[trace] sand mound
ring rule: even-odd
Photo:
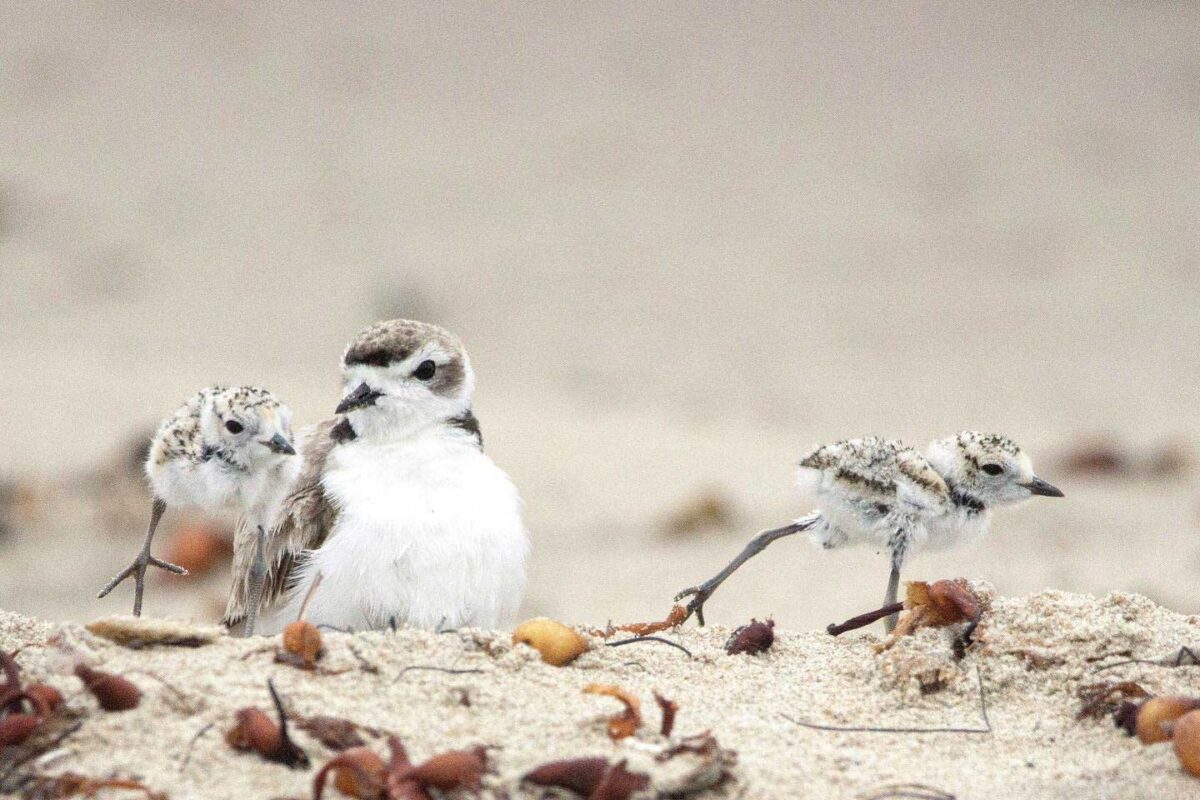
[[[1111,718],[1077,720],[1079,688],[1105,680],[1134,680],[1153,693],[1200,693],[1200,667],[1130,664],[1097,672],[1098,668],[1126,658],[1159,659],[1200,641],[1200,618],[1172,613],[1137,595],[1113,594],[1102,598],[1048,591],[1025,598],[994,598],[972,648],[956,659],[951,631],[926,629],[877,655],[878,634],[776,631],[775,646],[762,656],[728,656],[723,649],[729,630],[692,628],[663,634],[692,654],[657,642],[593,648],[568,667],[550,668],[525,646],[513,647],[507,634],[480,631],[325,634],[327,652],[316,672],[274,662],[275,638],[246,641],[221,636],[198,646],[156,646],[132,650],[74,625],[50,625],[0,611],[0,648],[16,650],[24,679],[52,682],[67,697],[61,721],[0,757],[0,792],[29,791],[31,776],[63,773],[136,778],[171,797],[309,797],[314,773],[334,752],[301,729],[294,736],[314,766],[295,770],[231,749],[224,737],[240,707],[271,709],[266,680],[271,677],[291,711],[298,716],[333,715],[403,738],[415,762],[452,747],[492,746],[483,797],[548,797],[520,783],[522,774],[547,760],[591,756],[654,764],[644,755],[663,743],[654,691],[678,702],[677,737],[710,730],[722,747],[737,753],[722,783],[701,796],[758,798],[914,796],[1080,798],[1195,797],[1200,783],[1181,772],[1169,745],[1144,747],[1115,730]],[[69,672],[72,658],[129,678],[145,692],[138,709],[105,713]],[[641,699],[645,725],[632,740],[614,744],[605,733],[606,720],[620,709],[613,699],[581,692],[590,683],[621,685]],[[828,726],[951,729],[943,732],[846,732],[804,727],[801,722]],[[79,728],[45,752],[48,738],[76,722]],[[898,784],[920,784],[924,789],[889,794]],[[366,733],[367,742],[386,755],[384,741]]]

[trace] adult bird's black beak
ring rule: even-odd
[[[378,398],[382,396],[382,392],[373,390],[365,381],[349,394],[344,397],[335,410],[335,413],[342,414],[358,409],[368,407],[374,404]]]
[[[1050,497],[1064,497],[1064,493],[1059,489],[1051,484],[1035,476],[1032,480],[1023,485],[1030,490],[1031,494]]]
[[[292,445],[285,437],[277,433],[269,439],[263,442],[272,452],[280,454],[295,455],[296,452]]]

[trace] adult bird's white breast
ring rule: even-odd
[[[308,612],[309,621],[348,629],[385,628],[391,623],[425,628],[470,626],[496,627],[514,616],[523,593],[528,545],[519,496],[510,480],[463,431],[437,424],[397,441],[350,441],[331,451],[322,483],[339,516],[327,541],[307,559],[289,605],[292,615],[316,573],[324,576]]]

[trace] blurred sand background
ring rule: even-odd
[[[542,4],[4,4],[0,6],[0,472],[11,481],[8,530],[0,541],[0,608],[61,620],[127,610],[129,590],[97,602],[94,591],[135,553],[150,501],[135,479],[113,477],[132,440],[199,387],[216,381],[261,383],[288,400],[302,423],[328,415],[338,398],[337,358],[353,331],[378,317],[411,316],[448,325],[468,343],[479,377],[477,407],[488,451],[521,487],[535,546],[526,612],[592,623],[658,616],[676,590],[710,576],[756,531],[805,511],[793,488],[793,463],[816,442],[873,432],[919,442],[966,427],[1010,433],[1069,496],[999,516],[990,539],[968,551],[914,559],[908,577],[985,576],[1006,596],[1044,589],[1140,591],[1178,611],[1200,612],[1196,478],[1186,469],[1096,477],[1065,470],[1064,455],[1076,441],[1107,435],[1146,460],[1162,446],[1186,456],[1200,437],[1200,135],[1200,7],[1193,4],[546,5]],[[708,606],[715,623],[771,614],[787,629],[815,627],[875,605],[886,581],[885,559],[868,551],[823,552],[786,540],[748,566]],[[662,520],[709,486],[731,499],[734,519],[687,535],[665,535]],[[152,585],[146,610],[215,618],[220,574],[192,593]]]

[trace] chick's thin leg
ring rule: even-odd
[[[775,540],[806,530],[814,525],[819,517],[814,515],[778,528],[765,530],[760,533],[746,545],[742,552],[714,577],[699,585],[685,589],[675,596],[676,601],[688,596],[692,597],[687,606],[688,616],[695,612],[699,625],[704,626],[703,606],[720,585],[748,560],[759,553]]]
[[[260,609],[264,589],[266,573],[265,552],[265,540],[266,536],[263,526],[259,525],[257,529],[255,549],[255,555],[249,571],[249,584],[243,636],[248,637],[253,635],[257,616]]]
[[[892,606],[897,602],[898,590],[900,578],[900,569],[898,563],[894,562],[893,563],[883,604],[886,608]],[[898,617],[898,613],[892,613],[885,618],[884,622],[885,632],[890,634],[896,626]]]
[[[149,566],[155,566],[180,575],[187,575],[187,569],[159,559],[151,555],[151,545],[158,524],[167,507],[163,500],[155,498],[153,502],[151,518],[142,549],[139,554],[131,564],[115,576],[98,594],[98,598],[102,598],[109,594],[116,586],[132,575],[135,581],[135,594],[133,616],[140,616],[143,602],[145,574]]]

